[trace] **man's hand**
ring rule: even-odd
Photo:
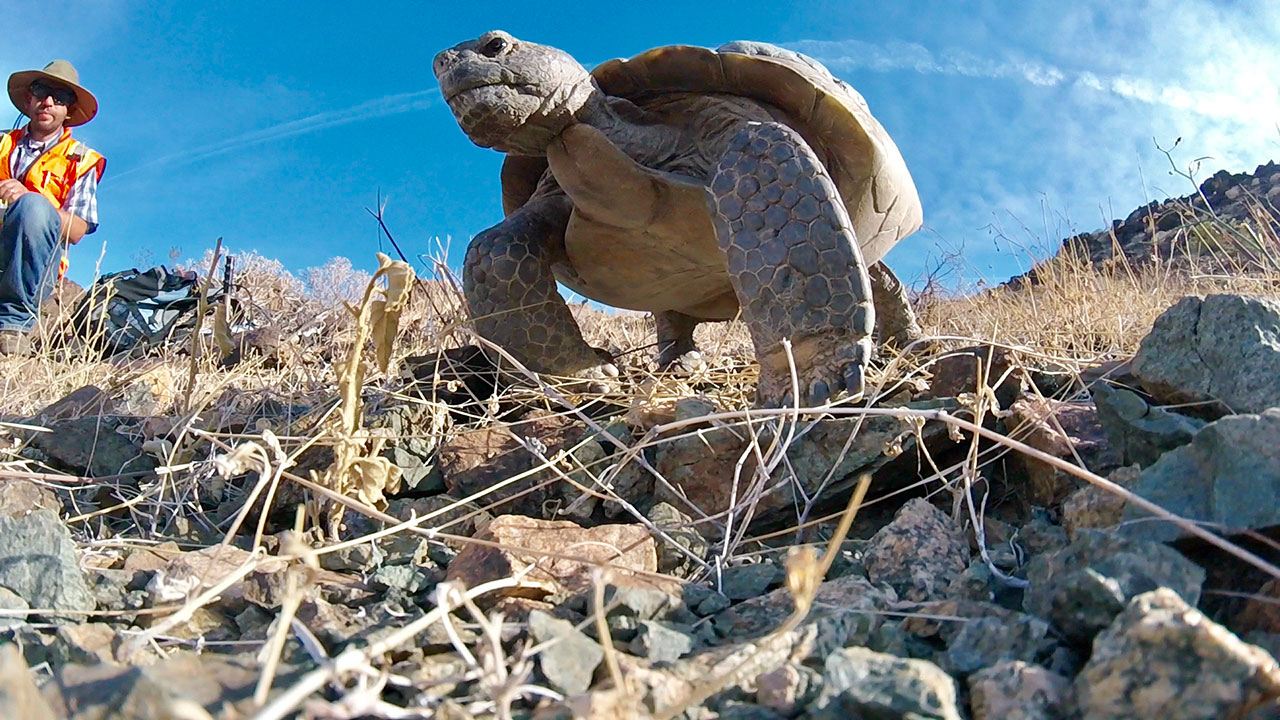
[[[64,210],[57,209],[60,220],[60,234],[72,245],[77,244],[87,232],[87,223],[79,217]],[[22,183],[14,179],[0,181],[0,201],[12,205],[20,197],[30,192]]]
[[[0,202],[11,205],[21,196],[30,192],[22,183],[15,179],[0,180]]]

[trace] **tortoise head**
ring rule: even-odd
[[[478,145],[505,152],[526,155],[544,155],[547,146],[565,127],[574,122],[574,115],[586,105],[597,88],[587,70],[566,53],[553,47],[522,41],[502,31],[492,31],[439,53],[434,59],[433,68],[443,95],[463,131]]]

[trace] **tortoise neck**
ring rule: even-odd
[[[643,110],[630,101],[619,97],[606,95],[596,87],[574,117],[577,121],[594,127],[616,142],[624,138],[631,142],[641,141],[648,135],[660,132],[652,126]]]

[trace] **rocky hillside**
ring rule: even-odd
[[[1142,267],[1152,263],[1191,264],[1220,271],[1256,271],[1270,267],[1275,258],[1266,256],[1270,249],[1263,238],[1280,233],[1280,165],[1273,161],[1257,167],[1253,173],[1232,173],[1222,169],[1202,182],[1197,191],[1186,196],[1153,201],[1132,211],[1124,220],[1115,220],[1108,228],[1063,239],[1060,251],[1099,265],[1121,259],[1131,267]],[[1006,285],[1015,289],[1037,281],[1037,268],[1010,280]]]

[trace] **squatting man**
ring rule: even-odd
[[[25,126],[0,135],[0,206],[4,213],[0,225],[0,355],[22,355],[28,353],[28,334],[37,321],[39,308],[66,267],[66,249],[97,229],[97,187],[105,167],[104,157],[71,137],[71,128],[89,122],[99,109],[95,96],[79,84],[78,71],[66,60],[55,60],[41,70],[16,71],[8,78],[8,96],[28,121]]]

